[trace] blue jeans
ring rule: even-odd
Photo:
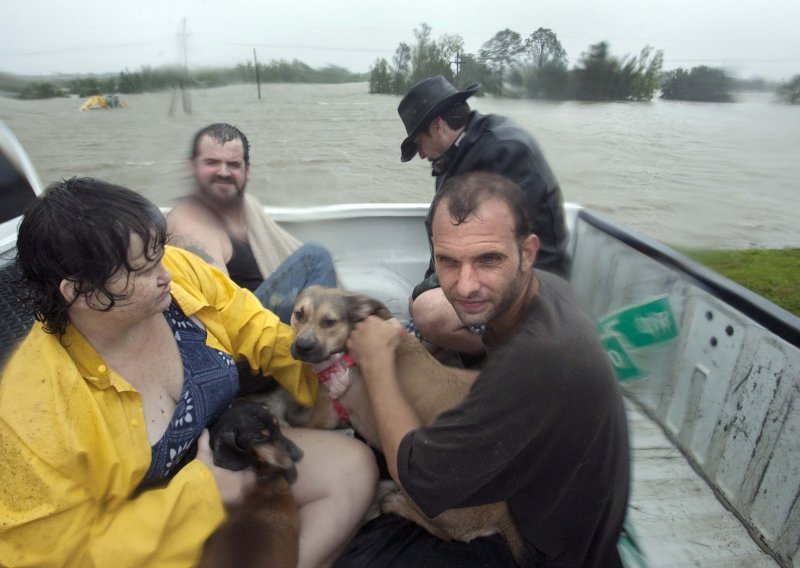
[[[275,313],[283,323],[290,323],[291,316],[296,297],[306,287],[316,284],[328,287],[336,287],[336,276],[332,258],[330,254],[326,248],[316,243],[310,242],[303,244],[279,265],[277,269],[266,278],[254,293],[264,306]]]

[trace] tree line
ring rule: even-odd
[[[75,95],[83,97],[109,93],[132,94],[165,90],[180,86],[206,88],[245,83],[255,83],[257,79],[263,83],[337,83],[366,81],[366,74],[353,73],[344,68],[333,65],[315,69],[300,61],[273,60],[267,63],[259,63],[257,71],[253,62],[249,61],[230,68],[201,68],[188,72],[180,66],[168,66],[156,68],[145,66],[138,71],[124,70],[115,75],[101,76],[80,76],[62,79],[20,83],[7,76],[0,76],[0,89],[15,93],[20,99],[40,99]]]
[[[524,97],[537,99],[603,101],[617,100],[650,101],[660,89],[662,98],[704,101],[731,101],[734,82],[723,70],[704,66],[663,72],[663,52],[646,45],[637,56],[616,57],[611,55],[608,42],[603,41],[590,46],[570,70],[566,53],[555,32],[547,28],[539,28],[526,37],[510,29],[501,30],[483,44],[477,53],[465,53],[463,39],[458,35],[446,35],[434,40],[430,25],[423,23],[413,31],[416,42],[412,45],[401,41],[390,63],[384,57],[376,60],[369,72],[370,93],[403,94],[420,79],[441,74],[459,89],[476,82],[482,83],[484,92],[500,96]],[[798,103],[799,75],[779,88],[781,98],[793,104]]]
[[[384,58],[378,58],[367,73],[353,73],[334,64],[317,70],[298,60],[274,60],[256,65],[251,60],[229,68],[199,68],[190,72],[179,66],[153,68],[146,66],[132,73],[126,69],[115,75],[99,76],[83,76],[41,81],[24,81],[0,72],[0,90],[24,99],[37,99],[76,95],[80,97],[111,93],[132,94],[170,89],[179,86],[202,88],[254,82],[275,83],[281,82],[334,83],[369,81],[369,92],[401,95],[418,80],[435,75],[443,75],[460,89],[474,82],[481,82],[483,92],[501,96],[561,100],[568,99],[598,101],[620,100],[649,101],[660,90],[662,98],[703,101],[730,101],[734,87],[766,88],[763,81],[735,81],[721,69],[704,66],[663,72],[663,53],[646,45],[637,56],[611,56],[609,44],[605,41],[589,46],[570,70],[566,52],[554,31],[541,27],[526,37],[509,29],[499,31],[482,45],[476,54],[465,53],[462,36],[445,34],[437,39],[432,38],[432,28],[424,23],[414,30],[415,44],[400,42],[390,63]],[[778,86],[777,95],[788,104],[800,104],[800,74]]]

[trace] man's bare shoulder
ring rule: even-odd
[[[198,225],[206,227],[210,227],[221,228],[219,220],[205,207],[191,200],[186,199],[178,202],[169,212],[167,216],[168,227],[177,226],[187,226]]]
[[[226,272],[225,263],[230,259],[232,252],[232,245],[229,236],[215,216],[201,205],[186,200],[180,202],[167,214],[168,243],[193,253],[209,263]]]

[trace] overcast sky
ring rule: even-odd
[[[432,37],[456,33],[464,39],[466,51],[474,53],[498,31],[509,28],[526,37],[541,26],[554,30],[565,49],[572,67],[591,44],[606,40],[613,56],[636,55],[646,44],[664,52],[664,70],[701,65],[724,67],[740,78],[788,79],[800,72],[800,0],[459,0],[279,0],[113,0],[102,2],[68,2],[61,0],[0,0],[0,71],[23,74],[115,72],[184,62],[179,34],[185,17],[188,66],[214,65],[229,66],[252,60],[254,47],[261,62],[276,59],[298,59],[314,67],[335,64],[356,72],[367,71],[378,57],[390,60],[399,42],[414,43],[413,29],[424,21],[433,28]]]

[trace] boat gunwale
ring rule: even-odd
[[[583,208],[578,211],[578,218],[626,245],[681,274],[703,290],[734,308],[779,337],[796,347],[800,347],[800,318],[753,291],[707,268],[683,254],[652,238],[604,219],[595,213]]]

